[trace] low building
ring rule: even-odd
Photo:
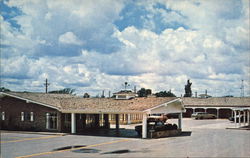
[[[126,100],[135,98],[137,95],[137,94],[129,90],[122,90],[122,91],[115,93],[114,92],[115,99],[117,99]]]
[[[114,122],[116,125],[116,129],[119,129],[120,122],[130,123],[135,120],[142,120],[143,124],[143,131],[147,130],[146,129],[147,116],[151,114],[156,114],[179,113],[179,128],[181,128],[181,120],[182,116],[181,113],[185,111],[184,107],[180,98],[136,98],[128,100],[122,100],[110,98],[80,98],[75,96],[63,94],[28,93],[8,92],[2,93],[0,99],[1,129],[16,130],[48,131],[67,132],[75,133],[90,129],[91,128],[109,128],[110,123]],[[142,137],[146,137],[145,132]]]
[[[218,117],[216,118],[228,118],[234,115],[233,110],[233,109],[237,108],[241,108],[250,107],[250,97],[217,97],[203,98],[199,98],[186,97],[182,98],[186,111],[186,113],[184,113],[184,117],[190,117],[192,113],[199,112],[207,112],[213,114],[214,114]]]

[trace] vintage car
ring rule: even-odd
[[[162,131],[167,130],[172,130],[177,129],[177,125],[175,124],[170,124],[166,123],[167,117],[163,116],[164,117],[160,116],[150,116],[147,120],[147,133],[152,132]],[[140,137],[142,134],[142,125],[137,125],[139,126],[135,126],[135,130],[138,134]]]
[[[217,118],[216,115],[207,113],[205,112],[197,112],[193,114],[192,113],[191,118],[198,119],[216,119]]]

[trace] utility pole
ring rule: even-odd
[[[244,80],[242,78],[241,88],[240,86],[241,92],[241,97],[244,97]]]
[[[51,84],[49,83],[48,82],[48,81],[47,77],[44,84],[45,88],[45,93],[48,93],[48,86]]]

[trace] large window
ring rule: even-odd
[[[57,113],[46,113],[46,129],[57,129]]]
[[[21,112],[21,121],[34,121],[34,113],[32,112]]]

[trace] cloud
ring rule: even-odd
[[[15,0],[3,1],[13,14],[10,18],[5,15],[1,15],[1,53],[1,73],[3,86],[15,90],[44,91],[43,83],[46,77],[51,84],[49,88],[53,90],[69,87],[77,89],[77,94],[89,93],[93,96],[104,90],[113,92],[121,90],[123,82],[128,82],[132,85],[136,85],[138,89],[142,87],[150,88],[155,92],[161,90],[170,90],[179,96],[184,93],[184,87],[187,79],[191,79],[193,92],[204,93],[205,89],[217,95],[232,94],[239,97],[239,88],[241,80],[245,80],[246,95],[250,95],[249,86],[249,60],[249,1],[171,1],[163,1],[159,0],[142,2],[136,1],[87,1],[51,1],[39,0],[35,1],[27,0],[23,1]]]
[[[73,32],[67,32],[63,34],[59,36],[59,37],[58,41],[64,44],[68,44],[81,45],[84,43],[80,40],[78,38]]]

